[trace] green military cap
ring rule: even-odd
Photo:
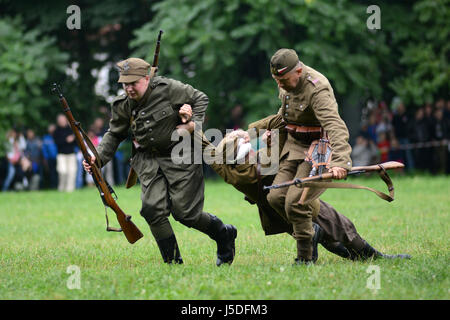
[[[139,58],[129,58],[120,62],[116,64],[119,67],[120,75],[118,82],[121,83],[128,83],[136,81],[145,76],[148,75],[148,71],[150,64],[143,60]]]
[[[281,76],[285,74],[291,70],[296,66],[299,61],[298,55],[295,51],[291,49],[287,49],[283,48],[278,50],[271,58],[270,63],[271,73],[276,76]]]

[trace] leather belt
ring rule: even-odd
[[[141,146],[137,148],[136,151],[140,152],[144,152],[149,153],[155,156],[170,156],[171,154],[172,148],[163,151],[159,150],[154,147],[149,147],[145,148]]]
[[[288,124],[284,127],[292,137],[296,139],[302,141],[300,142],[310,143],[315,140],[320,139],[321,135],[321,131],[322,129],[321,127],[309,126],[303,126],[292,124]]]

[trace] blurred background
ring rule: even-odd
[[[0,0],[0,183],[2,191],[58,188],[57,155],[68,147],[77,156],[76,146],[62,146],[55,141],[53,132],[60,129],[56,119],[62,108],[50,89],[53,82],[59,82],[76,118],[97,145],[108,126],[111,101],[121,92],[115,63],[131,56],[143,58],[151,63],[158,31],[163,30],[158,74],[185,82],[206,93],[210,99],[204,128],[246,128],[249,123],[277,112],[280,105],[276,87],[269,70],[269,59],[281,47],[295,48],[304,63],[324,74],[333,86],[342,117],[349,128],[355,166],[390,160],[406,163],[405,173],[449,174],[450,70],[448,63],[450,47],[450,0],[390,1],[261,0],[141,1],[8,1]],[[126,177],[130,148],[126,140],[106,172],[112,184],[123,184]],[[92,183],[79,167],[81,159],[78,152],[77,167],[67,174],[75,176],[75,189]]]

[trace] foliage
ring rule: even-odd
[[[270,75],[268,64],[271,56],[280,47],[295,48],[304,62],[326,75],[330,80],[341,107],[357,109],[357,105],[345,106],[341,103],[352,95],[364,100],[369,96],[389,100],[395,95],[401,96],[409,107],[416,107],[427,101],[441,97],[448,98],[450,73],[448,64],[449,48],[449,0],[382,0],[375,2],[381,7],[381,30],[368,30],[366,23],[369,15],[366,11],[369,1],[290,0],[273,2],[268,0],[134,1],[111,0],[106,2],[88,0],[64,1],[50,0],[37,4],[24,0],[0,0],[2,28],[1,54],[8,53],[2,60],[2,79],[16,71],[7,69],[25,62],[34,61],[23,85],[33,99],[26,100],[30,116],[19,118],[12,123],[6,120],[23,113],[23,89],[16,90],[11,79],[1,90],[0,130],[13,125],[34,126],[52,121],[58,111],[48,86],[53,82],[60,82],[77,119],[87,128],[107,100],[95,92],[99,71],[110,68],[106,96],[114,96],[118,91],[117,74],[113,64],[133,54],[151,61],[158,29],[164,30],[159,73],[189,83],[208,94],[210,101],[207,126],[222,128],[229,118],[231,109],[237,104],[243,104],[247,123],[277,111],[279,105],[276,86]],[[81,10],[81,30],[69,30],[66,26],[67,6],[77,4]],[[65,70],[76,64],[77,79],[68,75]],[[11,32],[6,31],[12,23],[21,24]],[[45,115],[42,121],[36,122],[37,114]],[[61,54],[62,59],[52,60],[51,56]],[[23,46],[25,51],[14,57]]]
[[[0,20],[0,81],[2,85],[0,92],[0,136],[4,138],[6,130],[14,126],[18,127],[33,124],[35,128],[44,126],[48,123],[42,116],[42,110],[53,103],[48,97],[42,94],[42,85],[46,82],[52,70],[62,71],[64,64],[68,58],[68,54],[60,52],[55,44],[55,38],[42,35],[39,30],[24,31],[21,18]]]
[[[378,81],[381,73],[373,56],[385,53],[387,49],[382,35],[369,33],[365,25],[365,7],[345,0],[340,0],[333,4],[325,1],[282,1],[275,4],[266,0],[245,0],[223,1],[207,0],[195,3],[167,0],[151,6],[155,13],[154,19],[135,31],[136,39],[129,44],[136,49],[135,54],[150,59],[158,29],[164,29],[162,52],[160,61],[162,73],[190,83],[205,91],[211,98],[209,113],[211,117],[211,125],[220,126],[235,103],[242,103],[249,115],[251,120],[277,111],[278,102],[276,85],[271,78],[268,66],[271,55],[280,47],[292,47],[300,53],[301,60],[322,72],[330,79],[338,94],[346,94],[352,87],[369,88],[371,92],[377,95],[381,95],[381,87]]]
[[[389,85],[409,104],[421,105],[427,102],[432,102],[437,95],[443,97],[450,92],[450,67],[448,61],[450,54],[450,0],[422,0],[414,4],[411,17],[406,25],[403,25],[404,30],[397,35],[393,42],[397,48],[401,48],[400,58],[397,62],[404,67],[404,72],[392,81]],[[408,29],[404,28],[408,25]]]

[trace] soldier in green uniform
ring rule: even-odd
[[[280,49],[271,57],[270,66],[272,76],[279,88],[279,97],[282,103],[279,113],[290,130],[281,153],[279,170],[272,183],[277,184],[297,178],[307,177],[312,168],[309,162],[305,161],[305,154],[313,140],[318,139],[317,134],[324,130],[327,134],[333,151],[329,169],[335,179],[344,179],[352,165],[350,156],[351,148],[348,142],[349,134],[345,124],[339,115],[338,108],[331,85],[324,75],[300,62],[295,50],[290,49]],[[313,208],[312,203],[324,190],[316,188],[309,191],[302,204],[300,202],[301,197],[304,190],[294,186],[288,188],[272,189],[268,195],[268,200],[271,206],[281,215],[286,214],[294,229],[293,236],[297,242],[297,254],[296,263],[301,264],[309,264],[312,260],[312,241],[314,234],[312,219]]]
[[[203,211],[204,193],[203,173],[201,164],[175,164],[171,157],[171,150],[179,142],[171,140],[174,131],[185,129],[191,132],[196,123],[202,123],[208,103],[208,98],[204,93],[176,80],[158,76],[149,79],[149,64],[140,58],[130,58],[116,64],[120,70],[120,77],[118,82],[122,83],[126,94],[116,97],[112,103],[112,114],[108,130],[98,147],[98,153],[103,166],[111,160],[119,145],[127,136],[130,128],[136,150],[130,164],[139,177],[142,191],[141,196],[142,204],[141,215],[145,218],[158,245],[164,262],[169,263],[183,263],[174,232],[168,219],[170,213],[178,221],[187,227],[191,227],[204,233],[217,242],[217,266],[226,263],[231,264],[234,258],[237,233],[236,227],[224,223],[217,217]],[[192,121],[185,123],[186,119],[181,120],[184,103],[192,106]],[[84,167],[88,172],[91,166],[85,162]]]

